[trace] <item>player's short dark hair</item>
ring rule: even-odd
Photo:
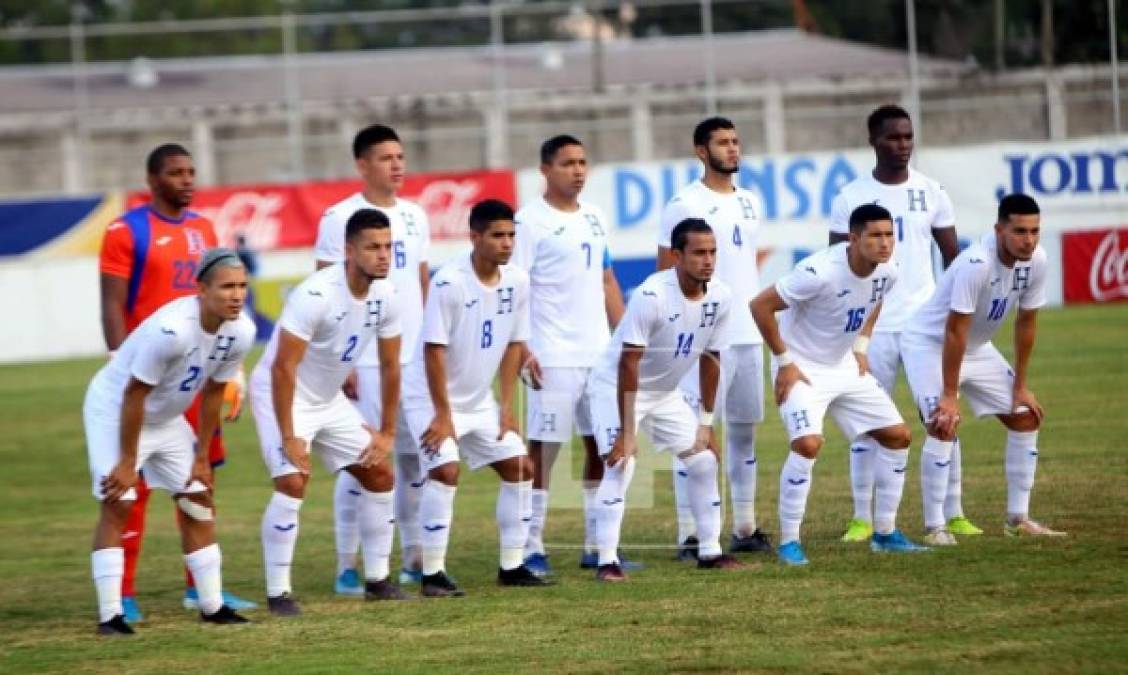
[[[707,233],[712,234],[712,229],[705,220],[698,218],[686,218],[678,223],[673,229],[671,236],[671,249],[684,252],[690,233]]]
[[[849,218],[849,229],[851,233],[860,234],[865,230],[867,223],[885,220],[892,221],[891,213],[885,208],[877,204],[867,203],[859,206],[853,210]]]
[[[377,124],[373,124],[359,131],[354,138],[353,145],[353,154],[355,159],[359,159],[363,157],[372,146],[389,141],[401,142],[397,134],[392,128],[385,125]]]
[[[363,231],[369,229],[390,229],[390,222],[386,214],[379,210],[375,209],[360,209],[352,214],[346,223],[345,234],[345,238],[347,242],[353,242],[358,235]]]
[[[479,233],[485,232],[493,222],[505,220],[514,221],[514,212],[511,206],[503,201],[495,199],[487,199],[477,203],[473,206],[469,215],[469,226],[472,231]]]
[[[1010,215],[1036,215],[1040,213],[1040,209],[1036,201],[1031,197],[1025,194],[1019,193],[1012,193],[1003,197],[998,206],[998,222],[1008,222]]]
[[[881,133],[884,124],[887,120],[896,119],[901,119],[912,120],[909,114],[903,107],[893,104],[887,104],[879,107],[870,113],[867,119],[867,129],[870,137],[875,137]]]
[[[580,140],[574,136],[567,134],[561,134],[552,137],[544,141],[540,148],[540,160],[542,164],[551,164],[559,150],[568,146],[583,146]]]
[[[182,156],[191,157],[191,153],[186,148],[179,144],[171,143],[163,144],[152,150],[149,154],[146,161],[146,167],[148,175],[158,175],[163,169],[164,163],[167,158]]]
[[[717,116],[713,116],[705,119],[698,123],[694,129],[693,134],[693,142],[694,146],[707,146],[714,131],[721,130],[735,130],[735,126],[732,121],[727,118]]]

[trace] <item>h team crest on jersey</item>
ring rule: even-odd
[[[717,302],[706,302],[702,304],[702,312],[701,321],[698,327],[711,327],[715,325],[717,316],[719,303]]]
[[[188,248],[188,253],[194,256],[201,255],[207,248],[204,236],[201,231],[191,228],[185,228],[184,231]]]
[[[743,196],[738,196],[737,198],[742,210],[742,217],[746,220],[757,217],[753,201]]]
[[[232,348],[236,340],[236,336],[218,335],[216,339],[215,345],[209,358],[209,361],[214,361],[227,362],[231,355]]]
[[[366,307],[367,313],[364,325],[365,328],[369,328],[380,323],[382,316],[382,300],[366,300]]]
[[[927,212],[928,210],[926,201],[925,192],[923,189],[918,189],[908,188],[908,210],[911,212],[915,212],[919,210],[921,212]]]
[[[604,229],[595,215],[590,213],[585,213],[584,216],[591,228],[593,236],[603,237],[606,234]]]
[[[498,297],[498,305],[497,314],[513,313],[514,288],[510,286],[510,287],[501,288],[497,289]]]
[[[418,230],[415,219],[414,214],[408,211],[401,211],[400,214],[405,226],[405,230],[408,235],[414,236],[418,235]]]
[[[1014,273],[1012,291],[1019,291],[1028,289],[1029,287],[1032,268],[1031,266],[1015,266]]]
[[[882,300],[888,284],[888,276],[883,276],[879,278],[871,280],[872,286],[872,292],[870,302],[878,302]]]

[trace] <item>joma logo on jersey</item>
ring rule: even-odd
[[[215,345],[209,359],[211,361],[216,361],[225,362],[229,360],[231,351],[236,339],[234,336],[219,335],[217,336]]]
[[[382,300],[367,300],[366,305],[367,313],[364,327],[368,328],[380,323],[382,316]]]
[[[706,302],[702,304],[702,310],[701,321],[698,327],[711,327],[715,325],[717,316],[719,303],[717,302]]]
[[[1014,269],[1014,273],[1012,291],[1019,291],[1029,289],[1031,270],[1033,269],[1029,266],[1025,266],[1021,267],[1017,266]]]
[[[513,305],[514,287],[506,287],[497,289],[498,297],[498,305],[497,314],[513,313]]]
[[[908,188],[908,210],[911,212],[921,211],[922,212],[928,212],[924,189],[918,189]]]
[[[887,287],[889,277],[883,276],[879,278],[871,280],[872,286],[872,290],[870,302],[879,302],[883,297]]]
[[[605,231],[595,214],[585,213],[584,216],[591,228],[592,234],[600,237],[605,236]]]

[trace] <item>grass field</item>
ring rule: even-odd
[[[967,418],[963,428],[966,511],[988,534],[953,548],[909,557],[873,555],[865,547],[836,541],[851,513],[845,443],[834,430],[817,468],[804,534],[811,565],[805,569],[786,569],[771,559],[736,573],[706,573],[674,561],[670,550],[644,546],[632,552],[647,565],[625,585],[603,586],[575,567],[575,550],[553,550],[559,584],[546,590],[496,588],[496,534],[492,514],[497,481],[484,471],[468,477],[458,495],[449,566],[470,595],[460,600],[372,604],[332,596],[331,478],[318,470],[304,509],[293,579],[306,613],[298,620],[274,620],[261,610],[249,613],[256,623],[234,628],[202,626],[179,605],[182,581],[178,543],[169,502],[155,494],[139,578],[139,600],[147,618],[134,640],[99,641],[94,638],[94,596],[89,574],[89,542],[96,511],[90,492],[79,408],[86,384],[101,362],[94,360],[0,368],[0,533],[0,672],[324,672],[456,670],[463,672],[533,670],[560,672],[735,670],[845,672],[915,671],[1106,672],[1128,669],[1128,337],[1128,305],[1044,311],[1032,372],[1032,387],[1048,410],[1033,505],[1034,515],[1071,534],[1058,541],[1009,540],[1000,536],[1005,497],[1001,424]],[[220,533],[226,586],[241,595],[262,598],[259,516],[272,490],[257,451],[252,422],[247,417],[227,428],[230,460],[219,476]],[[643,545],[669,544],[675,535],[667,471],[654,476],[654,506],[628,510],[623,541]],[[759,435],[761,523],[774,534],[778,473],[786,446],[774,405]],[[916,438],[901,520],[907,532],[918,537],[921,523]],[[549,540],[569,544],[580,542],[580,511],[558,509],[550,514]],[[1009,353],[1009,331],[996,342]],[[910,418],[903,384],[899,400]]]

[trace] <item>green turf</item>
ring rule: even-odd
[[[949,549],[908,557],[870,554],[867,547],[836,542],[851,513],[845,443],[834,430],[818,464],[804,534],[811,567],[789,570],[768,559],[745,571],[709,574],[673,561],[671,550],[644,547],[631,551],[648,566],[623,586],[600,585],[576,568],[574,549],[553,549],[560,584],[545,590],[503,590],[495,587],[496,533],[492,517],[496,480],[484,471],[468,477],[458,495],[449,567],[469,592],[467,599],[374,605],[331,595],[334,566],[330,477],[318,470],[304,509],[293,579],[306,614],[286,622],[252,611],[253,625],[230,628],[202,626],[179,606],[182,580],[170,502],[155,496],[139,579],[141,605],[147,616],[136,639],[107,642],[94,639],[94,596],[89,574],[89,543],[96,512],[89,490],[80,411],[85,384],[100,363],[94,360],[0,368],[0,532],[0,672],[373,671],[549,669],[562,672],[727,670],[850,672],[913,671],[1105,672],[1124,669],[1128,652],[1128,481],[1128,348],[1128,305],[1044,311],[1030,384],[1047,409],[1033,514],[1071,534],[1065,541],[1004,540],[1000,531],[1005,499],[1001,426],[993,420],[964,420],[965,508],[987,534]],[[248,416],[228,428],[230,463],[220,472],[218,498],[226,586],[242,595],[262,597],[259,518],[271,491]],[[633,504],[646,502],[642,488],[653,486],[654,506],[628,510],[624,542],[652,546],[669,544],[674,536],[668,472],[639,472]],[[786,447],[774,407],[759,434],[761,523],[774,533],[778,472]],[[581,514],[576,508],[551,513],[548,540],[573,545],[580,538]],[[912,536],[919,535],[918,439],[900,521]],[[1009,331],[996,342],[1009,354]],[[910,418],[903,385],[898,398]]]

